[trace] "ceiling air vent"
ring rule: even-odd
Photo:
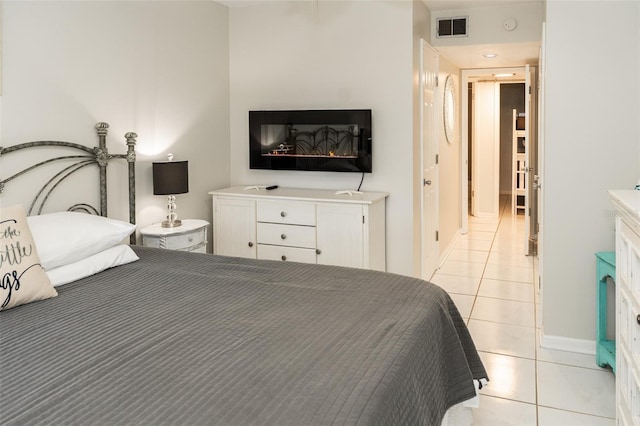
[[[468,17],[454,17],[450,18],[437,18],[437,38],[458,37],[464,37],[468,36]]]

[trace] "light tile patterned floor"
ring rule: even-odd
[[[501,197],[501,217],[496,219],[469,218],[469,233],[461,237],[443,265],[430,280],[448,291],[467,323],[491,380],[481,391],[480,409],[474,409],[474,425],[602,426],[615,424],[615,379],[610,370],[597,367],[594,356],[539,348],[538,340],[538,295],[534,279],[534,258],[525,256],[524,216],[520,215],[512,216],[508,197]]]

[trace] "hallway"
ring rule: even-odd
[[[451,253],[430,281],[445,289],[451,296],[467,323],[491,380],[480,392],[480,409],[474,409],[474,425],[562,426],[573,425],[588,426],[615,425],[615,380],[611,370],[597,367],[594,356],[540,348],[538,342],[540,323],[537,283],[534,287],[534,257],[525,256],[524,217],[511,215],[510,197],[502,196],[500,200],[500,219],[469,218],[469,233],[460,237]]]

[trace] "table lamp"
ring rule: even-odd
[[[180,194],[188,193],[189,189],[188,180],[188,161],[173,161],[173,155],[169,153],[167,162],[156,162],[152,163],[153,173],[153,195],[168,195],[168,207],[167,220],[163,221],[161,226],[165,228],[177,227],[181,226],[181,221],[177,219],[175,195]]]

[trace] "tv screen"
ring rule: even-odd
[[[249,111],[250,147],[250,169],[327,171],[342,172],[372,172],[371,109],[360,110],[305,110]]]

